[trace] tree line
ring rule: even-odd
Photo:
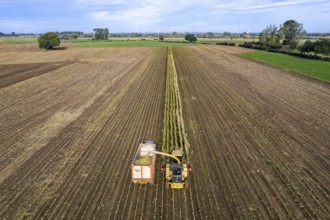
[[[308,53],[306,54],[312,53],[317,54],[330,55],[330,40],[325,39],[314,41],[307,40],[303,45],[299,46],[299,42],[307,33],[304,28],[302,24],[294,20],[288,20],[279,26],[274,25],[269,25],[258,34],[259,42],[254,43],[250,42],[245,42],[242,46],[258,49],[274,50],[289,51],[298,50],[301,54]]]
[[[315,42],[313,42],[309,40],[306,41],[299,49],[301,53],[309,53],[314,52],[315,54],[319,54],[330,55],[330,40],[324,39],[323,39]]]
[[[325,39],[314,42],[314,41],[307,40],[303,45],[299,46],[299,40],[307,34],[302,24],[294,20],[288,20],[282,24],[278,27],[275,25],[269,25],[258,34],[259,42],[245,42],[242,46],[254,48],[258,49],[285,50],[298,50],[302,53],[313,53],[317,54],[330,55],[330,40]],[[59,45],[60,41],[57,37],[62,36],[59,38],[64,39],[71,38],[75,39],[85,34],[83,32],[75,31],[66,31],[64,32],[49,32],[42,35],[38,38],[39,46],[41,48],[51,49],[54,47]],[[108,28],[93,28],[94,33],[92,36],[94,40],[108,40],[110,34]],[[184,38],[191,43],[196,42],[197,38],[194,34],[186,33]],[[213,32],[208,32],[205,36],[212,38],[215,36]],[[159,40],[162,41],[165,39],[163,34],[159,36]],[[233,36],[228,32],[224,32],[223,36]],[[173,35],[178,33],[173,32]],[[44,42],[49,41],[46,43]]]

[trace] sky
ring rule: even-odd
[[[221,0],[0,0],[0,33],[43,33],[49,31],[82,31],[86,33],[92,33],[94,28],[108,28],[111,33],[133,32],[142,33],[154,32],[171,33],[175,31],[180,33],[193,32],[214,32],[257,33],[270,25],[278,25],[292,19],[302,24],[308,33],[330,33],[330,0],[233,0],[229,1]]]

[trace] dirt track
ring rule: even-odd
[[[241,49],[221,46],[183,47],[173,48],[183,105],[185,125],[191,147],[191,158],[194,170],[190,178],[190,189],[185,191],[172,191],[164,189],[162,174],[157,167],[156,186],[136,186],[130,182],[129,166],[137,144],[146,139],[161,140],[164,102],[166,63],[166,48],[95,49],[73,48],[49,52],[42,52],[30,45],[15,47],[0,45],[0,52],[0,219],[11,219],[24,216],[33,219],[47,218],[52,219],[67,218],[84,219],[149,219],[185,219],[274,218],[329,218],[330,158],[330,85],[240,58],[236,55]]]

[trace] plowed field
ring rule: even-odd
[[[163,123],[166,84],[167,48],[73,48],[44,52],[30,45],[20,47],[0,45],[0,219],[201,219],[231,219],[235,218],[270,219],[326,219],[330,217],[330,149],[330,85],[285,71],[241,58],[236,55],[242,49],[219,46],[173,47],[173,53],[181,97],[185,129],[190,145],[190,157],[194,171],[189,177],[189,190],[165,190],[164,177],[157,164],[155,185],[135,185],[131,182],[130,163],[138,144],[147,138],[161,142]]]

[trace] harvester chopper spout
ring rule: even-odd
[[[178,157],[175,156],[167,153],[156,151],[153,152],[156,154],[157,154],[172,158],[176,160],[177,162],[177,164],[181,164],[181,162]]]

